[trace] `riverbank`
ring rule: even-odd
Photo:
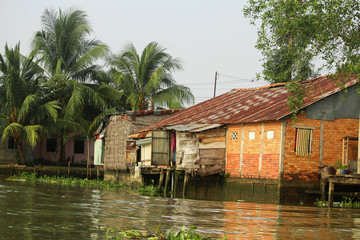
[[[38,177],[45,176],[68,177],[75,177],[85,179],[83,178],[92,179],[104,179],[104,169],[99,167],[93,168],[65,166],[44,166],[40,165],[36,166],[31,166],[12,164],[8,164],[6,165],[0,165],[0,176],[11,177],[9,176],[19,175],[24,172],[29,173],[35,173]]]

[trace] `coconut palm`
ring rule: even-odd
[[[16,145],[17,155],[21,164],[25,163],[24,148],[24,144],[28,144],[34,147],[39,139],[41,133],[43,129],[42,122],[46,119],[56,120],[57,116],[57,110],[59,107],[57,101],[45,101],[41,92],[41,86],[43,82],[43,71],[34,60],[34,52],[27,57],[20,55],[20,45],[18,44],[11,50],[6,44],[4,54],[0,56],[0,95],[1,107],[0,126],[2,134],[2,140],[4,141],[10,138],[14,139]]]
[[[56,11],[46,9],[41,18],[42,26],[42,30],[36,33],[33,41],[34,47],[37,51],[49,79],[46,84],[48,91],[52,97],[60,102],[61,109],[57,123],[50,132],[53,136],[56,135],[61,138],[60,147],[61,145],[60,160],[65,162],[65,144],[70,136],[75,132],[85,134],[89,126],[92,121],[91,116],[95,116],[108,108],[107,100],[111,97],[118,97],[119,92],[103,84],[95,86],[91,82],[92,77],[97,75],[100,68],[96,63],[96,60],[103,56],[107,51],[107,46],[96,39],[89,39],[92,30],[87,19],[85,12],[78,10],[70,10],[64,13],[62,10]],[[85,113],[90,105],[93,109],[89,112],[94,112],[87,120]]]
[[[172,76],[173,71],[183,69],[179,60],[170,56],[170,54],[166,53],[166,49],[160,46],[155,42],[150,42],[145,48],[140,57],[132,44],[119,54],[112,56],[109,60],[109,64],[112,68],[112,73],[114,77],[114,85],[123,92],[127,98],[127,102],[131,104],[133,110],[140,110],[153,109],[162,107],[177,108],[182,108],[185,103],[194,103],[194,98],[189,88],[176,83]]]

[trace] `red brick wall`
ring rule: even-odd
[[[306,119],[305,114],[299,114],[296,122],[293,122],[290,117],[287,122],[285,145],[284,168],[284,179],[289,180],[303,179],[306,180],[319,180],[319,174],[320,144],[320,132],[321,120],[316,120]],[[334,165],[337,161],[341,161],[342,157],[342,143],[341,139],[346,136],[358,136],[358,119],[338,119],[334,121],[324,121],[323,144],[323,165]],[[314,127],[316,128],[312,131],[312,139],[311,152],[309,156],[297,156],[294,151],[295,145],[295,128],[291,125],[298,125]],[[354,150],[354,146],[352,144],[351,155],[353,158],[357,153],[357,149]]]
[[[334,121],[324,121],[324,150],[323,165],[334,165],[337,161],[341,162],[342,158],[342,138],[348,136],[354,137],[358,137],[358,125],[359,123],[357,119],[338,119]],[[349,151],[349,160],[357,160],[357,147],[358,141],[351,141]]]
[[[264,127],[264,133],[262,150],[261,167],[259,172],[261,149],[261,139],[262,123],[253,123],[244,125],[243,161],[241,166],[240,162],[241,154],[241,138],[242,128],[241,124],[228,125],[226,171],[232,177],[257,178],[278,179],[279,173],[280,144],[281,134],[281,124],[279,120],[272,122],[265,122]],[[284,167],[283,178],[287,180],[295,180],[299,179],[306,180],[318,180],[319,176],[320,142],[320,132],[321,120],[306,119],[306,114],[299,114],[296,122],[293,122],[292,118],[287,119],[284,153]],[[358,119],[338,119],[334,121],[324,121],[323,144],[323,160],[322,165],[335,165],[337,161],[341,161],[342,157],[342,138],[348,136],[354,137],[358,136]],[[311,152],[309,156],[297,156],[294,151],[295,147],[295,125],[313,127],[312,134]],[[349,152],[349,160],[357,160],[357,142],[351,142]],[[274,139],[267,139],[267,131],[274,131]],[[249,131],[255,132],[255,140],[249,140]],[[238,132],[238,140],[232,140],[231,138],[233,132]]]
[[[261,149],[261,143],[262,123],[252,123],[244,125],[244,134],[243,157],[242,166],[240,165],[241,147],[241,140],[242,128],[241,124],[237,124],[229,125],[228,129],[227,148],[227,153],[226,172],[232,177],[255,178],[259,178],[277,179],[279,174],[279,164],[280,142],[280,130],[281,132],[280,122],[266,122],[264,125],[264,130],[262,152]],[[274,131],[274,135],[273,139],[267,139],[267,131]],[[238,135],[238,140],[232,140],[232,133],[237,131]],[[255,139],[251,140],[249,138],[249,132],[255,132]],[[259,172],[260,161],[261,163],[261,168]]]

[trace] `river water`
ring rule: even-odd
[[[142,196],[132,191],[122,190],[116,191],[87,189],[46,184],[37,184],[21,182],[0,181],[0,239],[106,239],[103,227],[107,225],[111,228],[132,229],[154,232],[158,225],[161,229],[170,229],[178,230],[183,226],[196,226],[198,232],[215,237],[222,237],[225,233],[228,239],[360,239],[360,210],[342,209],[333,209],[298,206],[288,206],[241,202],[228,202],[206,201]]]

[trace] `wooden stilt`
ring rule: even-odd
[[[176,197],[177,188],[178,182],[178,178],[179,176],[178,171],[173,171],[175,172],[174,175],[175,173],[174,187],[174,197]]]
[[[70,161],[68,161],[68,178],[70,175]]]
[[[171,177],[171,170],[167,169],[166,172],[166,176],[165,185],[164,194],[166,197],[168,189],[170,183]]]
[[[100,167],[98,165],[97,167],[97,180],[99,180],[100,171]]]
[[[189,175],[189,173],[187,172],[185,172],[184,180],[183,191],[183,198],[185,198],[186,194],[186,189],[188,181]]]
[[[161,169],[160,174],[159,183],[159,187],[162,187],[164,181],[164,177],[165,173],[164,169]]]
[[[324,178],[322,178],[320,184],[320,188],[322,196],[321,198],[323,202],[324,200],[325,202],[326,185],[326,179]]]
[[[334,182],[330,181],[329,182],[329,186],[328,201],[328,205],[329,209],[331,207],[333,207],[333,203],[334,187]]]

